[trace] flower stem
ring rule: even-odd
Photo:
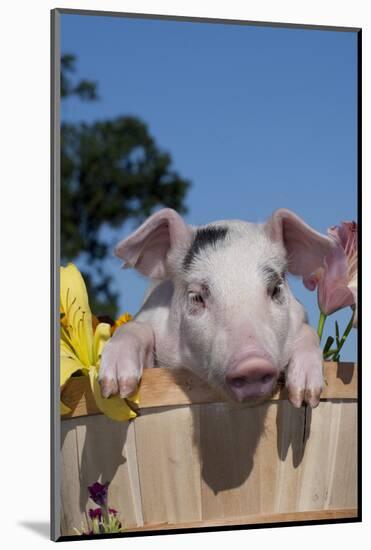
[[[321,312],[318,324],[317,333],[319,337],[319,338],[321,342],[324,326],[327,316],[322,312]]]
[[[104,520],[104,524],[105,522],[108,526],[109,521],[110,517],[109,519],[108,507],[107,503],[104,503],[103,507],[102,505],[102,512]]]
[[[340,341],[337,349],[335,354],[334,355],[333,359],[334,361],[338,361],[339,359],[340,351],[344,344],[351,330],[352,329],[355,312],[353,311],[349,322],[346,328]]]
[[[334,338],[331,336],[330,335],[327,339],[327,340],[323,349],[323,356],[326,357],[326,355],[329,351],[334,341]]]
[[[335,348],[331,348],[333,349],[329,349],[325,354],[324,352],[324,359],[326,360],[331,358],[331,356],[336,354],[337,353],[337,349]]]

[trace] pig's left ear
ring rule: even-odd
[[[281,241],[286,249],[288,262],[288,271],[293,274],[306,278],[323,265],[324,258],[334,246],[334,241],[330,238],[314,230],[308,225],[298,216],[289,210],[285,209],[278,209],[273,214],[266,224],[265,229],[268,234],[273,241]]]

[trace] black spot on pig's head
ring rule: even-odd
[[[212,225],[197,229],[194,239],[183,261],[183,267],[186,271],[189,270],[195,258],[199,255],[200,251],[208,247],[215,247],[219,241],[223,241],[227,234],[229,228],[222,226],[215,226]]]

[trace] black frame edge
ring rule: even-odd
[[[357,308],[358,312],[357,347],[358,375],[358,402],[357,413],[358,417],[357,428],[357,432],[358,486],[358,513],[360,517],[360,521],[362,521],[362,29],[359,29],[357,36],[357,210],[359,230],[358,233],[358,268],[357,281],[358,293]]]
[[[206,527],[201,527],[177,529],[138,531],[133,531],[126,533],[109,534],[76,536],[61,536],[57,542],[81,541],[88,540],[117,539],[135,537],[182,534],[194,534],[207,532],[234,531],[238,530],[245,531],[253,529],[276,528],[297,526],[301,527],[313,525],[325,525],[349,523],[357,523],[362,521],[358,514],[355,518],[339,518],[319,520],[308,520],[281,522],[277,523],[273,522],[256,524],[242,525],[234,525]]]
[[[179,15],[144,13],[104,11],[84,9],[62,8],[55,8],[60,14],[100,16],[104,17],[118,17],[146,19],[179,21],[199,23],[210,23],[255,26],[274,27],[282,27],[313,30],[331,31],[356,32],[361,29],[357,27],[339,27],[327,25],[291,23],[280,22],[256,21],[233,19],[227,19],[207,17],[187,16],[177,16]]]

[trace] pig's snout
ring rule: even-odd
[[[253,398],[263,397],[268,395],[272,392],[278,377],[278,371],[267,359],[260,357],[253,357],[246,360],[241,361],[232,369],[226,374],[226,383],[233,396],[237,401],[241,402],[248,399]]]

